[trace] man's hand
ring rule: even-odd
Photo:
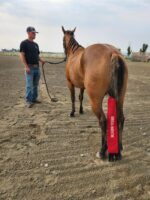
[[[30,69],[26,61],[25,57],[25,53],[23,52],[21,52],[20,55],[21,61],[23,62],[25,69],[26,73],[29,74],[30,74]]]
[[[30,74],[30,68],[28,67],[25,68],[27,74]]]
[[[39,60],[43,66],[46,62],[47,61],[45,61],[39,57]]]
[[[46,64],[44,63],[46,62],[42,60],[40,61],[42,65]]]

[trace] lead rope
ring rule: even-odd
[[[59,101],[58,100],[56,97],[52,97],[49,91],[47,84],[45,73],[44,68],[44,64],[48,63],[49,64],[58,64],[62,63],[66,61],[66,58],[63,58],[65,59],[59,62],[53,62],[47,61],[43,64],[42,65],[42,72],[44,80],[44,81],[46,88],[47,93],[50,99],[50,101],[55,102]]]
[[[62,61],[56,62],[47,61],[44,63],[53,64],[59,64],[65,62],[66,62],[66,56]]]

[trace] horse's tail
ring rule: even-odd
[[[110,86],[109,95],[113,97],[117,100],[118,100],[119,96],[120,96],[122,91],[124,87],[125,75],[126,71],[125,73],[125,63],[123,59],[120,55],[116,54],[112,54],[111,59],[111,70],[112,68],[111,75],[111,81]]]

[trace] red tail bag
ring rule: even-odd
[[[118,132],[117,117],[116,100],[114,98],[110,97],[108,99],[108,103],[107,120],[107,141],[108,149],[108,153],[118,153]]]

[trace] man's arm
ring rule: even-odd
[[[45,63],[45,62],[40,56],[40,52],[38,44],[36,44],[38,49],[39,59],[40,62],[43,66]]]
[[[25,57],[25,53],[24,52],[20,52],[20,58],[22,62],[24,65],[25,69],[28,74],[30,73],[30,69],[26,61]]]
[[[45,64],[45,62],[39,55],[39,61],[42,63],[40,64]]]

